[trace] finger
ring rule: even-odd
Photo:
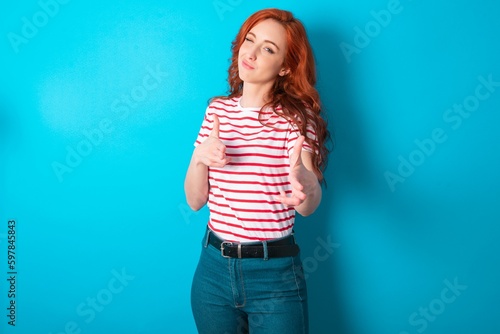
[[[222,159],[217,158],[211,159],[209,161],[208,166],[213,167],[223,167],[229,163],[231,158],[227,157]]]
[[[275,200],[283,204],[291,207],[300,205],[305,199],[306,195],[300,192],[296,193],[295,191],[292,191],[292,194],[289,198],[284,191],[280,191],[280,196],[275,196]]]
[[[218,155],[220,156],[215,156],[214,160],[213,158],[212,160],[222,164],[225,165],[231,162],[231,158],[227,156],[222,156]]]
[[[301,202],[305,200],[307,196],[304,192],[303,192],[299,190],[295,189],[292,192],[292,197],[298,198]]]
[[[291,168],[293,168],[297,166],[302,164],[301,154],[304,141],[305,141],[305,137],[303,136],[299,136],[296,141],[294,145],[292,156],[290,163]]]
[[[298,198],[294,197],[278,196],[274,199],[279,202],[285,205],[290,207],[294,207],[299,205],[303,202]]]
[[[226,150],[226,147],[222,141],[218,138],[214,136],[212,131],[209,136],[202,144],[206,145],[206,146],[210,151],[211,152],[219,151],[225,154]]]
[[[226,166],[227,165],[227,161],[225,160],[219,160],[221,161],[212,162],[207,166],[212,167],[222,168]]]
[[[292,189],[296,189],[300,191],[301,191],[305,188],[304,187],[300,181],[292,174],[289,178],[290,185],[292,186]]]
[[[215,158],[216,159],[221,161],[223,160],[227,160],[228,163],[230,159],[230,158],[227,154],[227,149],[225,145],[218,139],[214,139],[214,144],[213,148],[212,153]]]
[[[219,138],[219,129],[220,125],[219,120],[217,116],[218,115],[213,114],[213,126],[212,130],[210,134],[211,137]]]
[[[230,158],[226,155],[226,151],[227,149],[225,145],[217,139],[217,143],[216,141],[214,148],[213,146],[212,154],[218,159],[228,159]]]
[[[275,196],[274,199],[279,202],[283,203],[287,198],[287,196],[285,192],[286,191],[280,191],[280,195]]]
[[[297,178],[292,175],[290,177],[290,183],[292,192],[291,197],[296,197],[303,201],[304,200],[307,198],[306,193],[302,190],[304,190],[304,186],[302,184]]]

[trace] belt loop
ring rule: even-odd
[[[211,231],[207,226],[207,231],[205,237],[205,239],[203,245],[204,248],[207,248],[209,241]]]
[[[267,242],[265,239],[263,242],[262,240],[263,248],[264,255],[263,259],[265,260],[268,260],[269,256],[268,258],[268,247]]]

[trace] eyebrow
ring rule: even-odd
[[[280,49],[277,44],[272,41],[268,40],[264,40],[264,42],[266,42],[272,44],[279,50],[280,50]],[[248,32],[248,35],[252,35],[255,39],[256,37],[256,35],[252,32]]]

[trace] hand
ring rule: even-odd
[[[220,125],[218,117],[214,113],[213,118],[213,127],[211,132],[208,138],[198,146],[195,150],[195,155],[198,162],[203,164],[209,167],[223,167],[230,162],[230,157],[226,156],[226,147],[223,143],[219,138],[219,129]]]
[[[305,167],[302,160],[302,149],[305,138],[304,136],[300,136],[297,140],[294,146],[293,152],[290,157],[290,164],[289,181],[292,188],[292,192],[289,198],[284,191],[280,191],[280,196],[275,197],[276,200],[288,206],[298,206],[304,202],[313,189],[318,183],[316,175]]]

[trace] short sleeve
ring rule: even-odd
[[[197,137],[196,141],[194,142],[194,146],[196,147],[204,141],[210,134],[212,130],[213,126],[213,120],[212,114],[209,107],[207,107],[202,124]]]
[[[293,151],[294,146],[298,138],[301,134],[298,128],[295,124],[291,124],[290,127],[290,132],[288,136],[287,145],[288,155],[290,155]],[[312,126],[308,125],[307,127],[306,136],[313,141],[317,143],[317,136]],[[313,148],[305,141],[302,149],[308,152],[313,152]]]

